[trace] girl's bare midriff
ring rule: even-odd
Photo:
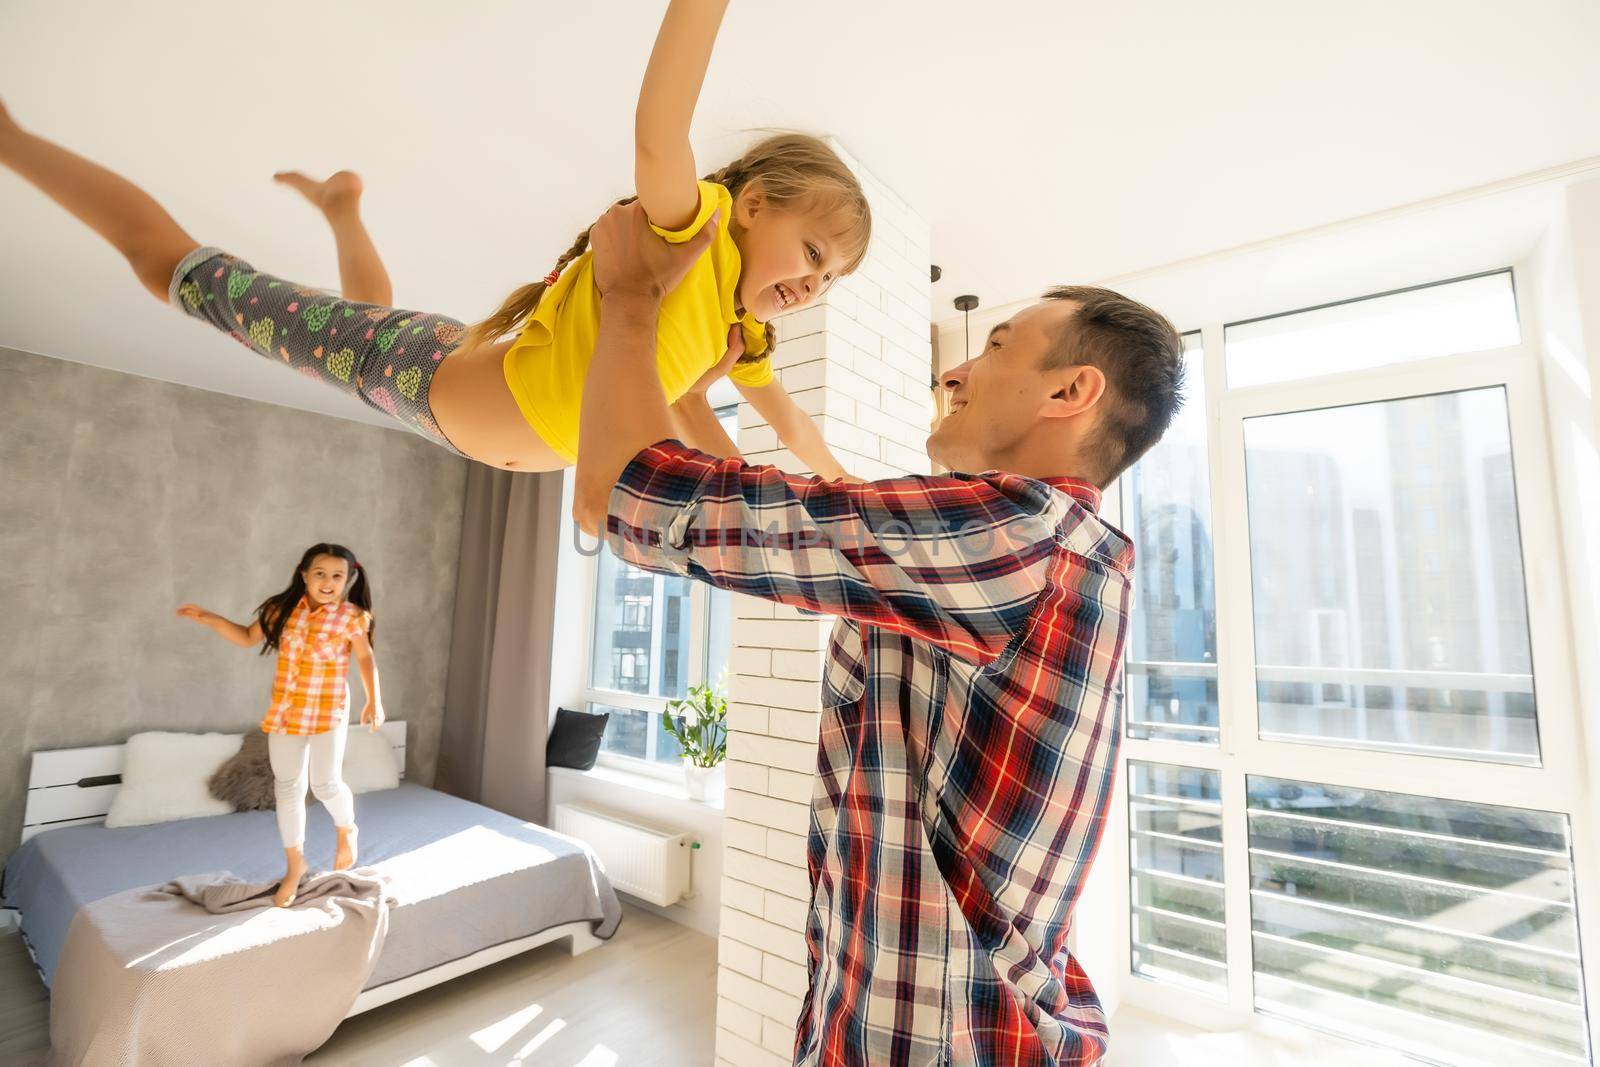
[[[446,356],[436,371],[429,388],[430,410],[441,431],[458,449],[480,462],[512,471],[551,471],[568,465],[526,422],[505,380],[502,362],[514,339],[496,342],[465,346]]]

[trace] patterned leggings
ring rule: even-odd
[[[467,328],[455,319],[351,301],[259,272],[248,264],[215,248],[201,247],[177,264],[168,297],[177,308],[222,330],[261,356],[281,362],[307,376],[355,396],[440,446],[463,456],[442,434],[432,416],[428,401],[431,380],[440,361],[461,343]]]

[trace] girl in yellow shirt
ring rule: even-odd
[[[0,159],[122,251],[145,288],[259,353],[354,395],[446,448],[485,463],[513,470],[554,470],[576,461],[579,403],[598,328],[599,303],[584,231],[544,278],[514,292],[491,317],[470,329],[451,317],[394,309],[388,277],[359,216],[360,179],[344,172],[320,184],[291,173],[278,175],[321,207],[335,233],[342,286],[341,297],[274,278],[215,248],[201,247],[148,195],[116,174],[20,128],[0,105]],[[724,372],[802,463],[827,479],[847,476],[811,421],[772,374],[772,317],[814,303],[838,278],[860,266],[870,237],[870,212],[860,185],[840,158],[817,138],[792,133],[765,138],[729,165],[698,182],[688,132],[727,0],[671,0],[646,71],[636,111],[636,193],[654,227],[669,241],[712,238],[694,268],[662,305],[657,337],[658,369],[684,442],[727,455],[737,454],[705,401],[705,389]]]

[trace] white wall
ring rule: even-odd
[[[797,1017],[808,981],[803,929],[810,895],[805,849],[817,756],[821,664],[831,621],[802,617],[795,610],[736,596],[730,673],[730,727],[725,868],[719,961],[717,1063],[723,1067],[780,1067],[791,1063]],[[774,363],[786,388],[814,418],[829,445],[849,472],[869,478],[929,470],[923,447],[932,411],[929,388],[931,349],[928,316],[928,226],[877,180],[855,165],[871,202],[875,229],[867,260],[859,273],[841,280],[821,304],[781,319]],[[743,406],[738,446],[752,460],[800,470],[797,459],[778,448],[775,434]]]

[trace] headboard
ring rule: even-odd
[[[120,784],[125,755],[125,744],[36,751],[32,757],[21,841],[45,830],[103,821]],[[406,723],[401,720],[386,722],[380,729],[394,752],[403,779],[405,771]]]

